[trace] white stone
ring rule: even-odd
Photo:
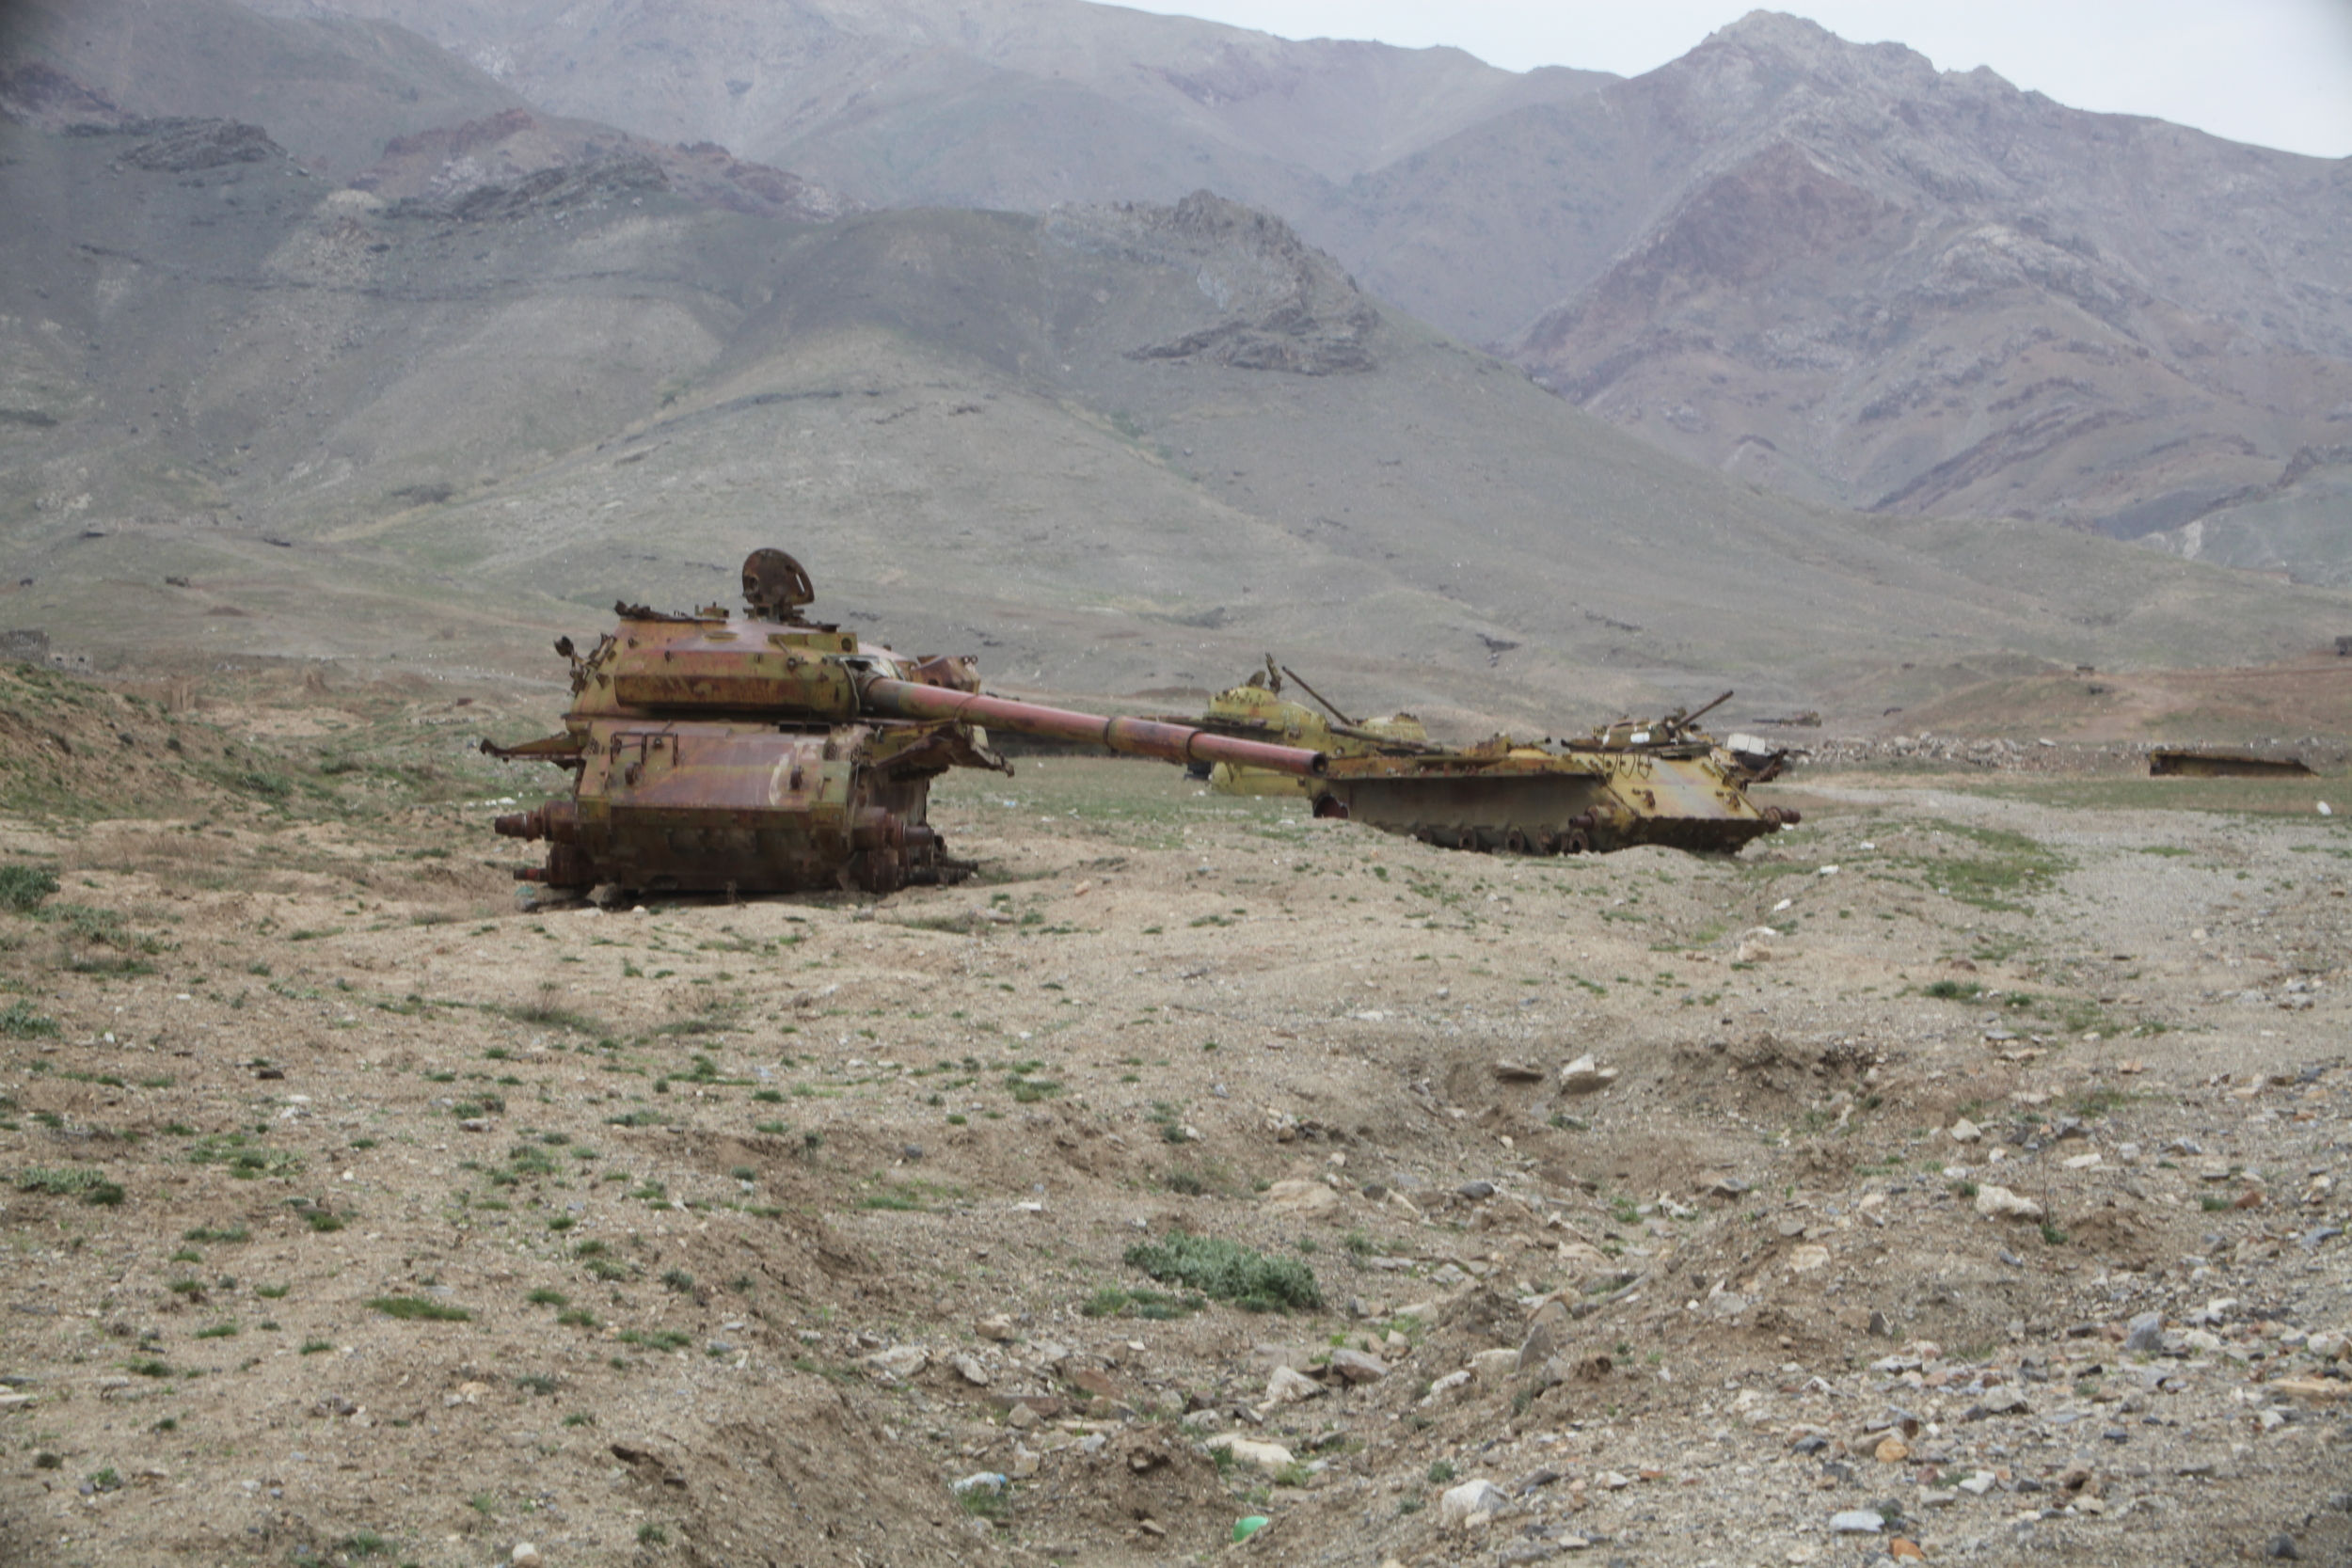
[[[1569,1063],[1561,1071],[1559,1085],[1561,1092],[1572,1095],[1584,1095],[1605,1089],[1614,1083],[1618,1076],[1618,1069],[1600,1069],[1592,1055],[1586,1054]]]
[[[2039,1204],[2021,1196],[2006,1187],[1995,1184],[1979,1185],[1974,1207],[1978,1212],[1988,1217],[2033,1222],[2043,1218],[2043,1210]]]
[[[1428,1393],[1422,1402],[1424,1406],[1432,1404],[1444,1396],[1469,1384],[1472,1375],[1469,1370],[1461,1370],[1433,1381]]]
[[[953,1358],[953,1367],[967,1383],[977,1386],[986,1386],[991,1381],[990,1372],[974,1357],[967,1354],[959,1354]]]
[[[1947,1136],[1954,1142],[1965,1144],[1978,1142],[1981,1136],[1981,1130],[1966,1117],[1958,1118],[1947,1131]]]
[[[1516,1349],[1495,1349],[1478,1353],[1471,1358],[1474,1376],[1481,1385],[1498,1385],[1507,1381],[1517,1370],[1520,1353]]]
[[[1268,1401],[1278,1403],[1299,1402],[1318,1396],[1326,1392],[1321,1385],[1289,1366],[1278,1366],[1267,1382],[1266,1396]]]
[[[1482,1479],[1468,1481],[1448,1490],[1442,1496],[1438,1524],[1441,1530],[1466,1530],[1482,1527],[1507,1505],[1507,1496],[1490,1481]]]
[[[1220,1433],[1208,1439],[1205,1447],[1212,1450],[1229,1451],[1236,1462],[1251,1465],[1263,1471],[1278,1472],[1295,1463],[1293,1453],[1281,1444],[1247,1438],[1234,1433]]]
[[[545,1561],[535,1544],[526,1542],[515,1545],[510,1555],[510,1561],[517,1568],[534,1568]]]
[[[877,1370],[900,1379],[910,1379],[921,1371],[929,1364],[929,1353],[923,1346],[909,1344],[895,1347],[865,1357],[865,1363]]]

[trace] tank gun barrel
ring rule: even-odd
[[[859,688],[863,705],[870,712],[913,720],[951,720],[986,725],[1025,735],[1062,739],[1178,763],[1227,763],[1300,776],[1317,776],[1325,772],[1326,757],[1322,752],[1217,735],[1197,728],[1150,720],[1086,714],[876,675],[866,678]]]
[[[1684,717],[1679,722],[1684,728],[1693,724],[1703,716],[1728,701],[1735,693],[1731,690],[1726,690],[1715,699]]]

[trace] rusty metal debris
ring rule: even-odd
[[[2298,757],[2279,757],[2185,749],[2159,749],[2149,752],[2151,777],[2314,777],[2314,771]]]
[[[1303,784],[1318,816],[1345,818],[1448,847],[1539,855],[1604,851],[1649,843],[1701,852],[1735,853],[1752,839],[1800,820],[1797,811],[1751,803],[1746,787],[1778,773],[1786,752],[1742,760],[1716,744],[1698,725],[1699,719],[1729,698],[1729,691],[1692,713],[1677,710],[1657,720],[1620,721],[1573,740],[1531,742],[1502,735],[1469,747],[1434,744],[1409,716],[1353,725],[1334,707],[1335,723],[1279,697],[1281,670],[1269,657],[1267,673],[1218,696],[1200,723],[1230,734],[1328,735],[1327,768]],[[1285,785],[1242,767],[1210,774],[1214,787],[1231,793],[1270,793]]]
[[[1309,776],[1324,766],[1321,753],[1162,722],[1084,714],[981,695],[976,662],[962,657],[905,657],[800,613],[814,596],[807,572],[785,551],[759,549],[743,563],[744,620],[715,605],[682,614],[616,604],[619,625],[584,656],[565,638],[555,648],[571,662],[573,700],[561,733],[511,748],[481,743],[493,757],[547,761],[574,771],[572,793],[495,821],[499,834],[549,844],[547,864],[517,869],[517,879],[556,888],[764,893],[860,887],[874,892],[961,879],[974,866],[953,859],[926,817],[930,782],[954,766],[1012,771],[988,745],[984,724],[1188,764],[1232,763]]]

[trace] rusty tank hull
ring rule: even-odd
[[[1698,853],[1736,853],[1749,842],[1800,819],[1795,811],[1752,803],[1746,786],[1760,777],[1699,730],[1696,720],[1730,697],[1729,691],[1694,713],[1675,712],[1658,720],[1619,721],[1570,741],[1522,742],[1503,735],[1469,747],[1435,744],[1410,717],[1356,721],[1269,657],[1265,673],[1215,699],[1200,722],[1229,734],[1327,734],[1333,737],[1322,773],[1281,783],[1312,800],[1316,816],[1344,818],[1447,847],[1519,854],[1604,852],[1648,843]],[[1279,696],[1286,674],[1332,714],[1329,721]],[[1272,793],[1246,769],[1232,769],[1231,793]]]
[[[1704,749],[1593,752],[1505,743],[1431,755],[1332,758],[1315,799],[1317,815],[1343,817],[1447,847],[1489,852],[1541,855],[1605,852],[1643,845],[1656,845],[1696,853],[1736,853],[1752,840],[1798,820],[1798,813],[1750,803],[1736,766]]]
[[[987,744],[986,724],[1190,764],[1230,762],[1312,777],[1321,754],[1171,724],[1079,713],[980,695],[974,661],[960,657],[908,658],[798,614],[813,594],[805,571],[784,551],[757,550],[744,566],[745,619],[714,605],[684,615],[617,604],[618,626],[583,657],[564,639],[556,648],[572,662],[573,703],[561,733],[511,749],[482,743],[492,756],[544,761],[573,771],[571,793],[494,822],[499,834],[548,845],[545,864],[517,868],[517,879],[579,892],[608,884],[637,891],[787,893],[854,887],[876,893],[958,880],[974,867],[952,858],[927,818],[930,783],[953,767],[1013,771]]]

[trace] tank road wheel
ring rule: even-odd
[[[1350,815],[1348,805],[1331,794],[1325,793],[1315,796],[1311,809],[1312,816],[1319,819],[1347,820]]]
[[[1541,856],[1552,856],[1560,852],[1559,837],[1547,828],[1537,831],[1533,836],[1533,853]]]
[[[1453,834],[1453,847],[1459,850],[1475,852],[1481,849],[1480,836],[1476,828],[1461,828]]]
[[[1781,807],[1774,805],[1768,805],[1761,808],[1760,816],[1770,831],[1778,831],[1784,824],[1785,815]]]
[[[1529,836],[1521,829],[1506,829],[1502,836],[1502,848],[1510,854],[1524,855],[1533,852]]]
[[[1419,842],[1435,847],[1440,845],[1440,838],[1437,830],[1426,825],[1418,825],[1411,832],[1411,836]]]
[[[1572,829],[1561,837],[1560,853],[1570,855],[1579,855],[1588,852],[1590,848],[1589,839],[1585,832],[1580,829]]]

